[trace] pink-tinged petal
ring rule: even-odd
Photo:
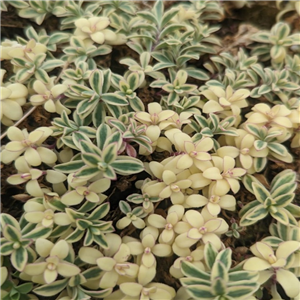
[[[193,164],[193,159],[188,155],[190,154],[184,154],[179,156],[177,162],[177,166],[175,166],[179,169],[186,169],[190,168]]]
[[[213,188],[213,191],[215,195],[217,195],[221,196],[225,195],[229,192],[230,188],[230,186],[226,180],[224,179],[220,179],[222,180],[217,180]]]
[[[84,196],[80,195],[75,191],[77,190],[73,190],[73,191],[68,192],[64,194],[61,198],[61,202],[64,204],[69,206],[76,205],[80,204],[84,198]]]
[[[166,188],[166,184],[163,182],[156,182],[156,183],[148,185],[145,189],[144,192],[150,196],[150,197],[154,196],[158,196],[161,191],[165,188]]]
[[[233,158],[229,156],[225,156],[223,159],[223,169],[224,171],[231,170],[233,169],[235,165],[235,161],[234,158]]]
[[[7,182],[12,185],[19,185],[31,179],[30,176],[31,178],[30,174],[16,174],[12,175],[7,178]]]
[[[5,145],[5,149],[8,151],[13,152],[20,152],[25,150],[27,148],[19,141],[12,141]]]
[[[198,211],[194,210],[189,210],[185,213],[185,217],[187,221],[192,227],[196,228],[200,228],[204,224],[204,220],[202,216]]]
[[[21,108],[20,104],[12,100],[6,99],[7,100],[2,100],[2,111],[3,115],[7,117],[8,119],[13,120],[15,121],[20,119],[23,115],[23,112]]]
[[[258,283],[262,285],[263,284],[268,280],[270,279],[270,277],[274,275],[274,273],[272,269],[268,270],[260,271],[259,274]]]
[[[184,199],[185,197],[183,193],[181,192],[173,192],[170,197],[171,199],[172,204],[175,205],[183,204],[184,203]]]
[[[156,244],[152,249],[153,254],[159,257],[165,257],[169,256],[172,252],[172,249],[170,245],[166,244]]]
[[[250,247],[251,252],[256,256],[257,256],[267,261],[268,261],[271,256],[274,256],[274,252],[272,248],[267,244],[263,242],[257,242],[257,243]]]
[[[140,284],[133,282],[124,282],[126,283],[121,283],[120,286],[119,285],[121,291],[126,295],[133,297],[135,297],[139,296],[143,288],[144,287]]]
[[[272,265],[273,268],[281,268],[285,267],[287,263],[286,259],[282,258],[278,258],[280,259],[276,259],[278,260],[274,263]]]
[[[35,247],[36,251],[41,257],[45,257],[49,256],[50,253],[52,248],[53,248],[54,244],[48,240],[40,238],[38,238],[35,243]]]
[[[255,139],[253,135],[249,134],[247,134],[242,138],[240,148],[242,149],[246,149],[244,148],[248,149],[252,147],[254,143]]]
[[[207,232],[214,232],[218,230],[221,225],[222,222],[221,219],[211,219],[213,220],[209,220],[203,225],[207,230]]]
[[[235,168],[231,170],[233,178],[234,177],[240,177],[246,174],[246,170],[242,168]]]
[[[68,86],[63,84],[58,84],[54,86],[51,90],[51,94],[52,94],[54,98],[56,98],[60,95],[64,93],[68,88]]]
[[[238,180],[233,178],[226,178],[227,181],[230,187],[230,188],[233,192],[234,193],[236,194],[239,190],[240,189],[240,185]]]
[[[24,156],[28,164],[32,166],[37,166],[41,165],[42,161],[40,156],[36,149],[32,148],[27,148],[25,152]]]
[[[140,265],[138,273],[138,281],[141,285],[145,286],[147,284],[152,281],[156,274],[156,266],[154,265],[153,267],[149,268],[145,267],[144,265]]]
[[[51,227],[53,224],[53,219],[49,219],[43,218],[42,222],[41,223],[42,226],[45,227]]]
[[[220,205],[216,203],[210,203],[210,201],[207,205],[207,208],[210,214],[216,216],[220,213],[221,209]]]
[[[126,244],[130,249],[130,253],[133,255],[138,255],[142,253],[143,253],[144,249],[143,244],[142,246],[141,242],[135,241],[131,242],[126,243]]]
[[[113,31],[109,29],[105,29],[101,31],[104,35],[105,40],[106,44],[108,44],[112,43],[112,45],[113,45],[115,41],[116,41],[118,37],[116,33]]]
[[[135,227],[139,229],[143,229],[146,225],[144,221],[140,218],[136,218],[138,219],[132,221],[132,223],[134,226]]]
[[[0,89],[0,96],[2,101],[8,98],[9,98],[12,93],[12,91],[8,88],[2,86]]]
[[[80,273],[81,270],[75,265],[71,263],[64,261],[62,262],[60,262],[57,267],[57,271],[61,276],[65,277],[69,277],[74,276]]]
[[[209,101],[205,103],[202,110],[204,113],[208,113],[219,112],[224,110],[222,106],[217,102],[212,100],[209,100]]]
[[[178,256],[180,257],[184,257],[189,256],[191,252],[189,248],[182,248],[178,246],[175,242],[173,242],[172,247],[173,252]]]
[[[208,179],[212,180],[216,180],[221,179],[223,178],[221,174],[220,175],[220,170],[216,167],[212,167],[207,169],[203,172],[203,176]]]
[[[152,123],[151,117],[149,113],[145,112],[137,112],[135,115],[135,119],[136,119],[142,123]]]
[[[170,207],[168,211],[168,215],[166,219],[167,223],[172,224],[174,227],[180,219],[181,220],[182,216],[183,217],[184,212],[184,208],[180,205],[174,205]]]
[[[93,41],[99,44],[103,44],[105,40],[105,37],[103,33],[101,32],[95,32],[97,33],[92,33],[90,36]]]
[[[153,235],[151,234],[146,234],[142,239],[142,244],[144,248],[148,248],[146,247],[152,248],[155,244],[155,239]]]
[[[156,261],[155,257],[154,256],[151,252],[147,253],[144,253],[141,260],[142,264],[146,267],[149,268],[153,267]]]
[[[54,223],[61,226],[65,226],[71,224],[72,222],[72,221],[66,213],[55,213],[53,219],[54,217]]]
[[[56,256],[62,259],[66,258],[69,253],[69,247],[68,243],[64,240],[61,240],[57,242],[51,250],[50,255],[51,256]]]
[[[234,208],[236,204],[236,198],[235,200],[234,196],[230,195],[225,195],[223,196],[222,196],[219,202],[219,204],[223,209],[232,210],[231,208]]]
[[[194,240],[199,240],[201,239],[203,235],[200,233],[198,228],[194,228],[190,229],[187,233],[187,237]]]
[[[43,197],[44,195],[43,191],[42,190],[39,185],[38,181],[36,180],[29,180],[26,185],[26,189],[27,193],[35,197]]]
[[[130,248],[125,244],[121,244],[119,249],[115,255],[113,256],[115,257],[113,257],[116,262],[120,263],[125,262],[127,261],[129,256],[130,256]]]
[[[191,141],[184,141],[184,151],[187,153],[189,153],[196,150],[195,147],[194,143]]]
[[[96,265],[97,263],[97,259],[101,257],[103,257],[103,255],[101,252],[94,248],[88,247],[81,247],[78,254],[79,258],[83,261],[89,264]]]
[[[175,225],[174,230],[177,234],[181,234],[186,232],[190,229],[192,228],[190,224],[186,222],[181,221],[179,222]]]
[[[198,152],[196,156],[195,157],[196,160],[203,161],[207,161],[211,160],[211,155],[209,153],[203,152]]]
[[[236,147],[230,146],[224,146],[222,147],[217,150],[217,154],[221,157],[229,156],[230,157],[234,158],[238,156],[240,151]]]
[[[240,154],[239,158],[242,165],[244,169],[250,169],[252,167],[253,163],[253,158],[249,155]]]
[[[38,80],[36,80],[33,84],[33,88],[37,94],[43,95],[46,94],[46,93],[48,90],[45,84],[42,82]]]
[[[180,180],[176,182],[176,185],[182,190],[189,188],[191,186],[192,182],[190,179],[182,179],[184,180]]]
[[[162,199],[165,199],[171,196],[172,192],[171,188],[169,187],[171,186],[166,186],[159,194],[158,196]]]
[[[12,126],[8,128],[7,132],[7,136],[10,140],[15,141],[21,141],[25,139],[26,137],[22,131],[18,128],[14,126]]]
[[[167,229],[163,230],[160,236],[160,237],[162,241],[162,242],[167,244],[171,242],[172,242],[173,238],[174,240],[175,234],[173,230],[165,230]]]
[[[55,281],[57,277],[58,274],[56,270],[52,270],[46,269],[44,273],[44,276],[43,276],[46,283],[49,284]]]
[[[28,221],[30,223],[38,223],[42,221],[44,217],[44,212],[38,211],[34,211],[32,212],[27,212],[24,216],[27,222]]]
[[[149,114],[153,115],[154,114],[160,114],[162,111],[163,113],[161,105],[159,103],[153,102],[154,103],[150,103],[149,102],[148,107]]]
[[[274,120],[272,121],[280,126],[282,126],[286,128],[290,128],[294,126],[293,125],[292,123],[288,117],[275,117],[277,118],[273,119]]]
[[[160,135],[161,131],[159,127],[160,126],[154,125],[149,125],[147,128],[145,133],[147,137],[149,137],[152,142],[153,142],[157,141]]]
[[[162,174],[164,170],[164,166],[160,163],[155,161],[153,161],[149,163],[149,167],[154,176],[155,177],[161,179],[162,179]]]
[[[277,282],[281,285],[288,297],[293,298],[298,296],[300,292],[300,285],[297,276],[290,271],[282,269],[278,269],[276,273],[276,278]]]
[[[300,249],[300,242],[296,241],[285,241],[287,242],[283,242],[279,245],[277,250],[276,251],[276,257],[279,258],[286,258],[291,254]]]
[[[30,97],[30,101],[33,106],[41,105],[45,103],[48,100],[46,99],[41,95],[34,95]]]
[[[208,199],[205,197],[201,195],[197,194],[193,194],[189,196],[185,199],[185,204],[189,206],[190,207],[201,207],[207,204],[208,203]]]
[[[175,182],[177,178],[178,177],[174,174],[175,173],[169,170],[165,170],[162,174],[162,178],[165,184],[168,185],[169,185]]]
[[[49,100],[45,102],[44,106],[45,110],[51,113],[55,113],[57,112],[56,107],[56,103],[51,99],[49,99]]]
[[[254,113],[252,114],[248,117],[247,122],[256,124],[263,123],[263,124],[268,122],[269,121],[267,117],[264,115],[260,113]]]
[[[210,243],[218,250],[220,250],[222,246],[221,240],[220,239],[216,234],[212,233],[207,233],[203,235],[202,240],[204,243],[205,244]]]
[[[175,242],[178,247],[181,248],[185,248],[185,251],[189,250],[188,248],[195,244],[198,240],[199,239],[192,239],[188,237],[187,238],[187,233],[183,233],[175,238]],[[174,246],[173,248],[173,250],[178,256],[178,251],[174,250]]]
[[[272,265],[265,260],[258,257],[251,257],[246,261],[244,265],[244,269],[248,271],[262,271],[270,268],[271,266]]]
[[[90,190],[98,194],[99,193],[106,192],[104,191],[108,190],[111,184],[111,180],[110,180],[106,178],[102,178],[102,179],[96,181],[91,184],[90,183],[89,190]]]
[[[164,219],[161,215],[155,214],[153,214],[148,217],[147,222],[152,226],[158,228],[164,228],[167,223],[165,219],[165,217]]]
[[[87,201],[94,203],[98,203],[100,200],[99,196],[95,193],[94,192],[90,192],[87,196],[86,194],[86,197],[85,197]]]
[[[204,177],[202,173],[197,173],[190,176],[189,177],[189,178],[192,182],[191,188],[198,189],[200,189],[210,184],[211,182],[211,180]]]
[[[197,152],[198,151],[205,152],[210,151],[213,147],[213,140],[210,138],[205,138],[201,139],[198,143],[197,141],[196,147]]]
[[[109,288],[113,288],[116,285],[119,278],[119,277],[118,273],[114,270],[105,273],[100,280],[99,287],[103,289]]]
[[[109,257],[101,257],[99,258],[98,258],[96,262],[97,262],[98,267],[102,270],[107,272],[112,271],[115,265],[116,265],[116,261],[113,258]]]
[[[44,131],[42,130],[36,130],[34,131],[30,133],[29,132],[28,139],[29,140],[31,141],[29,142],[35,143],[39,141],[44,135]]]
[[[51,150],[43,147],[38,147],[37,150],[41,158],[42,162],[43,162],[50,165],[55,163],[57,159],[57,157],[55,153]]]
[[[47,264],[46,262],[39,262],[41,263],[37,263],[27,264],[24,270],[25,273],[31,276],[39,275],[43,273],[45,271]]]

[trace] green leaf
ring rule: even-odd
[[[272,192],[272,190],[271,189],[271,194],[273,198],[275,198],[281,195],[290,194],[288,193],[293,193],[297,187],[297,184],[294,182],[290,182],[292,183],[287,183],[280,186]]]
[[[250,281],[254,280],[255,282],[258,278],[258,274],[257,272],[241,271],[238,271],[227,274],[229,275],[229,281],[231,282],[246,281]]]
[[[163,39],[164,37],[170,33],[174,33],[174,31],[178,30],[186,26],[182,25],[183,24],[171,24],[169,25],[163,29],[159,35],[159,40]]]
[[[259,181],[253,176],[249,174],[246,174],[242,179],[243,185],[244,183],[245,188],[253,194],[254,194],[254,191],[252,187],[252,183],[254,182],[259,183]]]
[[[79,229],[80,228],[76,228],[71,234],[69,234],[67,238],[64,239],[69,243],[74,243],[80,240],[83,236],[85,232],[84,231]]]
[[[289,169],[287,169],[277,174],[273,179],[271,183],[271,193],[275,192],[275,190],[288,183],[295,182],[296,178],[296,173],[293,171]]]
[[[232,262],[231,257],[232,252],[231,249],[227,248],[228,249],[223,250],[219,253],[218,254],[216,258],[216,260],[220,260],[224,265],[227,271],[228,270],[229,270],[231,266]]]
[[[124,175],[136,174],[144,170],[144,168],[143,163],[139,160],[135,158],[125,156],[124,158],[120,156],[118,156],[117,160],[116,160],[110,164],[116,172],[117,174]]]
[[[265,157],[255,157],[254,160],[254,165],[253,163],[254,170],[258,173],[262,171],[265,167],[267,163],[267,158]]]
[[[286,155],[288,152],[288,151],[285,146],[282,145],[278,143],[268,143],[268,146],[269,150],[270,150],[279,155],[286,156]]]
[[[0,252],[2,256],[6,256],[12,253],[12,251],[14,251],[13,245],[15,244],[12,242],[4,242],[2,241],[0,248]]]
[[[43,285],[36,288],[32,291],[38,295],[46,297],[50,297],[55,295],[61,292],[67,285],[69,278],[67,278],[60,280],[56,280],[55,282],[48,284]]]
[[[74,176],[75,177],[88,180],[89,179],[98,174],[101,173],[100,169],[97,167],[92,167],[86,166],[77,171]]]
[[[48,60],[43,63],[41,67],[44,70],[48,72],[52,71],[53,69],[59,67],[61,67],[66,63],[62,60],[56,59],[50,59],[52,60]]]
[[[152,10],[154,14],[156,21],[154,23],[159,25],[159,29],[161,29],[162,15],[163,17],[164,10],[164,6],[163,1],[159,0],[157,1],[156,1],[154,5]]]
[[[136,90],[139,86],[139,74],[136,72],[131,73],[128,77],[127,80],[129,86],[132,91]]]
[[[102,155],[103,159],[103,161],[107,164],[111,164],[117,158],[117,154],[118,146],[117,142],[113,142],[115,143],[108,144],[108,145],[104,147]]]
[[[128,102],[125,97],[121,96],[116,93],[106,93],[101,96],[101,98],[104,102],[108,104],[113,105],[123,106],[128,105]]]
[[[93,71],[89,79],[89,82],[92,89],[99,95],[101,95],[102,91],[103,75],[103,74],[100,70],[96,69],[98,70]]]
[[[215,295],[213,293],[212,295],[211,285],[210,287],[203,285],[197,285],[193,286],[190,286],[186,287],[186,289],[187,293],[193,297],[192,299],[199,300],[212,300],[216,299]]]
[[[164,28],[169,21],[177,14],[179,10],[177,9],[172,9],[168,10],[168,11],[164,13],[161,24],[161,28]]]
[[[31,292],[32,288],[33,288],[33,284],[30,282],[31,283],[27,282],[29,283],[25,283],[17,286],[16,289],[19,293],[24,294],[29,294],[27,293]]]
[[[46,238],[51,234],[52,230],[52,228],[38,227],[28,233],[24,235],[23,234],[23,239],[30,239],[35,241],[36,239],[41,238]]]
[[[122,200],[119,202],[120,211],[121,210],[126,216],[126,214],[131,212],[131,208],[129,204],[126,202]]]
[[[254,148],[258,151],[263,149],[267,147],[268,145],[269,144],[264,141],[260,140],[256,140],[254,143]]]
[[[206,272],[198,268],[191,263],[184,261],[183,261],[181,265],[181,270],[184,275],[188,277],[191,277],[200,279],[205,281],[210,282],[210,275]]]
[[[94,242],[98,244],[99,246],[105,248],[103,249],[108,249],[108,244],[106,240],[104,235],[102,234],[98,235],[94,235]]]
[[[155,17],[151,12],[145,11],[140,11],[142,12],[137,12],[137,15],[140,16],[145,19],[149,21],[151,21],[149,22],[157,25],[158,25],[157,19]]]
[[[4,227],[3,231],[3,235],[7,240],[11,241],[16,242],[20,241],[21,237],[21,234],[19,230],[18,230],[14,227],[10,225],[8,225]]]
[[[275,198],[273,198],[273,200],[275,203],[274,205],[277,207],[284,207],[293,201],[293,200],[295,196],[294,192],[289,194],[281,195]]]
[[[28,254],[25,248],[21,247],[12,252],[12,253],[10,258],[11,262],[15,269],[21,272],[22,272],[26,265],[28,260]]]
[[[92,167],[98,167],[98,163],[101,163],[102,161],[101,157],[98,156],[98,155],[91,153],[82,153],[81,156],[83,161],[87,166]]]
[[[253,191],[255,195],[257,200],[261,203],[264,203],[267,198],[271,198],[271,196],[269,192],[262,184],[255,182],[253,182],[252,185]]]
[[[262,205],[258,205],[253,208],[248,210],[243,216],[240,221],[240,226],[247,226],[251,225],[264,218],[268,215],[268,210],[266,210]]]
[[[279,208],[277,209],[275,210],[277,211],[273,211],[271,210],[270,212],[271,216],[279,222],[285,225],[288,225],[289,223],[289,219],[288,215],[285,210],[284,208]]]
[[[204,252],[205,262],[211,270],[214,264],[218,253],[214,246],[210,243],[207,243],[204,248]]]
[[[77,161],[72,161],[70,162],[57,165],[53,168],[57,171],[58,171],[69,174],[77,171],[84,166],[85,166],[85,164],[84,162],[80,160],[75,160]]]
[[[232,297],[232,299],[246,299],[252,295],[259,287],[259,284],[255,282],[248,282],[250,283],[245,283],[242,285],[227,287],[227,291],[226,295],[230,297]]]
[[[94,267],[90,268],[82,272],[82,274],[85,278],[87,280],[91,280],[99,278],[100,274],[101,274],[101,270],[97,267]]]
[[[108,213],[110,208],[110,204],[108,202],[101,205],[94,210],[87,219],[93,221],[99,220],[105,217]]]
[[[225,294],[226,290],[226,285],[224,281],[220,278],[216,278],[212,283],[212,290],[213,290],[215,295],[220,295],[220,296]]]
[[[209,80],[209,77],[206,72],[203,71],[198,69],[191,69],[187,68],[186,71],[188,73],[189,77],[190,77],[194,78],[198,80],[205,81]]]
[[[270,237],[267,237],[263,239],[262,238],[262,242],[266,243],[272,247],[272,248],[276,248],[280,245],[279,244],[283,242],[283,240],[277,237],[273,236],[268,236]],[[280,222],[279,224],[281,224]]]

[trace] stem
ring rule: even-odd
[[[23,117],[14,124],[12,126],[16,127],[23,121],[32,113],[34,112],[37,107],[38,106],[34,106],[23,115]],[[69,65],[70,63],[67,61],[63,67],[63,68],[60,73],[58,77],[56,78],[55,83],[56,84],[59,80],[61,78],[62,74],[66,69]],[[0,140],[1,140],[6,137],[7,133],[7,129],[6,132],[5,132],[0,136]]]
[[[35,106],[33,107],[25,113],[21,119],[17,121],[14,125],[11,125],[17,127],[20,123],[26,119],[37,107],[38,106]],[[6,138],[7,132],[7,131],[5,132],[1,135],[0,140],[2,140],[5,136]]]

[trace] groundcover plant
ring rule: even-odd
[[[270,300],[300,300],[300,203],[298,182],[300,135],[300,6],[298,1],[175,1],[10,1],[1,1],[2,24],[1,61],[1,117],[2,129],[1,166],[2,170],[1,257],[1,300],[47,299],[68,300],[102,299],[107,300]]]

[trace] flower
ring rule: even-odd
[[[13,125],[13,121],[16,121],[22,118],[23,112],[21,106],[26,103],[26,98],[28,94],[28,91],[26,86],[20,83],[9,83],[3,86],[3,78],[6,72],[6,70],[1,69],[0,78],[1,87],[0,88],[0,117],[1,121],[4,125],[9,126]]]
[[[109,18],[105,17],[92,17],[87,19],[85,18],[80,18],[75,21],[76,30],[74,31],[74,35],[77,36],[83,40],[88,38],[99,44],[105,43],[111,45],[120,45],[126,43],[127,39],[126,39],[125,35],[116,33],[113,31],[106,28],[109,26],[110,22]]]
[[[51,150],[42,146],[42,143],[52,134],[52,130],[47,127],[40,127],[30,133],[27,132],[27,129],[20,130],[19,128],[11,126],[7,131],[7,136],[12,141],[5,145],[2,155],[1,159],[3,163],[7,164],[13,161],[22,154],[24,153],[24,156],[27,163],[32,166],[39,166],[42,162],[48,164],[53,164],[56,162],[57,158],[56,154]]]
[[[60,240],[55,244],[45,239],[40,238],[36,240],[35,246],[36,252],[40,255],[42,259],[32,263],[27,264],[24,270],[25,273],[32,276],[38,276],[42,275],[44,280],[47,284],[51,283],[55,281],[58,275],[65,277],[70,277],[76,275],[80,273],[80,268],[73,264],[64,260],[68,256],[70,249],[68,243],[64,240]]]

